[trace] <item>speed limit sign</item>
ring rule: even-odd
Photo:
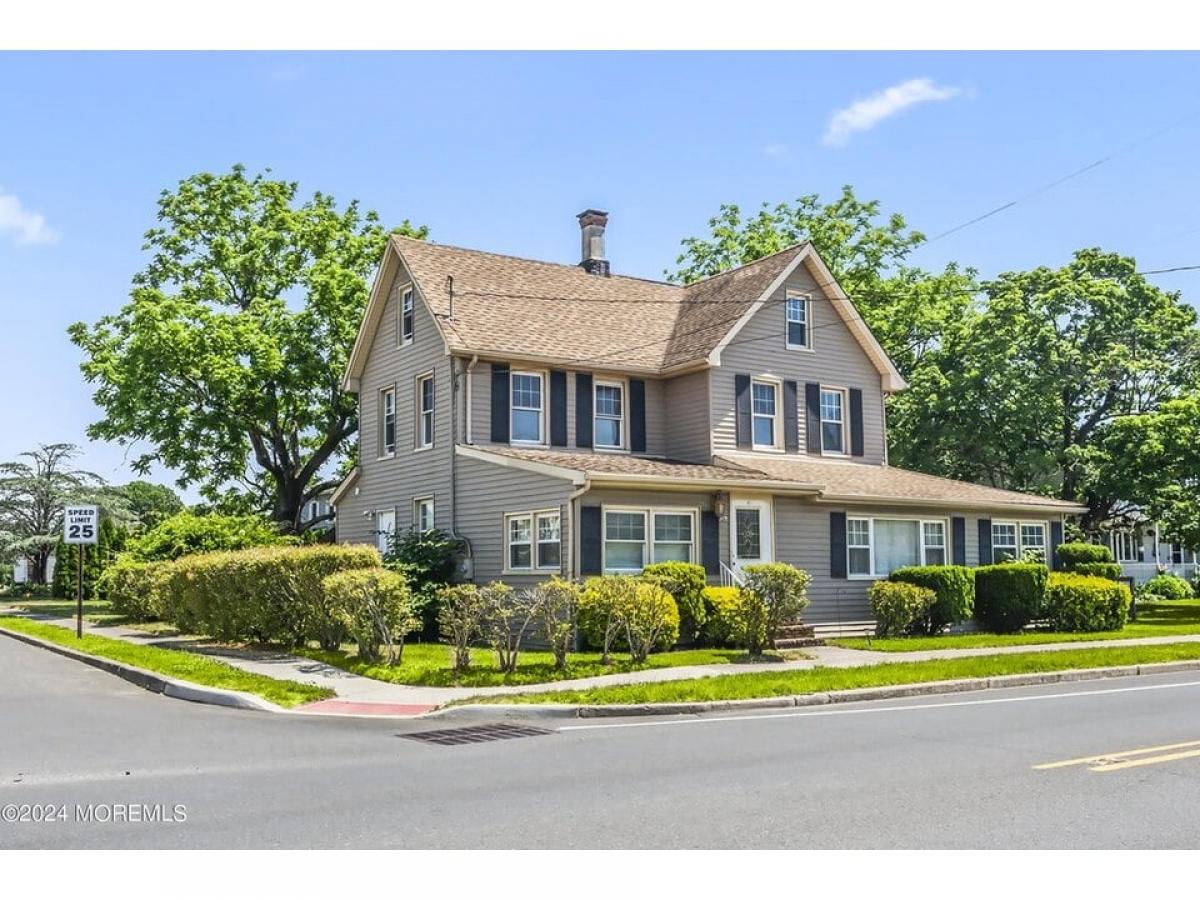
[[[64,512],[63,539],[66,544],[96,544],[98,540],[99,520],[99,508],[93,505],[85,506],[67,506]]]

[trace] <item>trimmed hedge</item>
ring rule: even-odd
[[[1045,600],[1047,580],[1050,573],[1044,564],[1009,562],[975,568],[975,618],[988,630],[1001,633],[1018,632],[1041,615]]]
[[[703,595],[705,607],[705,623],[702,630],[701,641],[704,646],[715,647],[734,647],[737,639],[739,592],[737,587],[731,586],[726,587],[711,586],[704,588]]]
[[[931,607],[937,599],[934,590],[904,581],[876,581],[869,590],[868,595],[876,624],[876,635],[880,637],[893,637],[911,634],[915,631],[923,630]]]
[[[1100,563],[1110,563],[1114,561],[1111,551],[1107,546],[1084,542],[1067,542],[1059,545],[1057,549],[1058,556],[1065,571],[1082,571],[1077,568],[1081,564]]]
[[[1191,599],[1195,596],[1192,587],[1186,579],[1166,573],[1161,573],[1148,580],[1143,587],[1145,593],[1154,595],[1167,600],[1182,600]]]
[[[1056,572],[1049,575],[1045,605],[1045,615],[1052,630],[1078,632],[1115,631],[1125,627],[1131,599],[1127,586],[1104,578],[1071,572]]]
[[[1118,580],[1121,576],[1122,572],[1120,564],[1115,562],[1090,562],[1088,563],[1076,563],[1070,571],[1081,574],[1105,578],[1112,581]]]
[[[892,572],[888,579],[893,582],[904,582],[933,590],[936,599],[921,622],[913,623],[926,634],[938,634],[949,624],[958,624],[971,618],[975,607],[975,580],[973,570],[964,566],[946,565],[905,566]]]
[[[294,545],[298,542],[295,537],[280,534],[276,525],[256,515],[224,515],[212,514],[200,515],[190,512],[182,512],[163,520],[145,533],[128,541],[125,552],[135,561],[146,562],[174,560],[197,553],[240,550],[260,546]]]
[[[706,617],[704,594],[707,581],[703,567],[697,564],[674,561],[652,564],[645,567],[642,573],[642,579],[659,585],[673,597],[676,603],[680,621],[679,626],[680,640],[689,645],[699,642]]]
[[[165,590],[171,570],[171,563],[146,563],[136,562],[124,556],[119,556],[115,562],[106,569],[99,579],[99,586],[110,601],[113,611],[135,621],[149,621],[161,619],[165,612]]]
[[[335,605],[326,595],[321,582],[330,575],[351,569],[378,568],[381,563],[378,551],[370,546],[334,545],[313,545],[301,547],[261,547],[237,551],[200,554],[183,558],[171,564],[166,586],[165,617],[186,631],[198,631],[223,640],[243,640],[298,645],[312,638],[328,649],[335,649],[346,636],[346,628]]]

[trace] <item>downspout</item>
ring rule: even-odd
[[[579,520],[580,500],[583,495],[591,490],[591,480],[585,477],[583,484],[570,494],[567,499],[571,529],[570,535],[571,541],[570,567],[566,575],[567,580],[574,580],[578,573],[579,565],[578,553],[579,549]]]
[[[450,356],[451,389],[450,462],[450,536],[461,542],[465,549],[464,558],[459,567],[459,575],[465,580],[473,580],[473,550],[469,540],[457,530],[457,462],[459,387],[458,357]]]

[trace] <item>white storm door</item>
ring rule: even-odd
[[[377,512],[376,536],[377,546],[380,553],[386,555],[390,550],[391,541],[396,529],[396,515],[394,510]]]
[[[731,566],[735,573],[741,574],[744,566],[773,561],[772,505],[769,500],[735,500],[731,501],[730,521],[731,525],[730,544]]]

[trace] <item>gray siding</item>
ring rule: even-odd
[[[460,456],[458,462],[459,514],[457,531],[471,543],[474,562],[474,580],[480,584],[499,579],[513,586],[528,586],[544,580],[554,573],[544,572],[528,575],[504,574],[504,516],[509,513],[556,509],[561,511],[561,550],[564,569],[570,558],[570,512],[566,501],[575,488],[570,481],[524,470]]]
[[[364,368],[359,395],[359,475],[357,497],[352,489],[338,508],[338,540],[342,542],[374,542],[374,518],[364,511],[395,508],[397,529],[402,532],[413,524],[413,499],[433,495],[436,527],[450,529],[451,395],[451,363],[433,320],[418,294],[414,309],[414,342],[404,347],[397,346],[400,289],[410,280],[402,268],[389,290],[387,302]],[[435,406],[434,447],[416,451],[417,416],[416,377],[430,371],[434,373]],[[394,457],[380,458],[380,391],[393,385],[396,389],[397,424],[396,449]]]
[[[710,431],[708,394],[710,373],[707,369],[667,380],[663,385],[665,398],[662,424],[666,432],[666,457],[673,459],[708,464],[711,460]]]
[[[864,456],[856,459],[866,463],[881,464],[885,458],[884,402],[880,375],[862,348],[805,269],[801,266],[745,326],[722,353],[721,366],[711,371],[711,425],[715,452],[736,450],[734,376],[738,373],[795,380],[800,383],[799,397],[800,453],[805,453],[804,383],[815,382],[843,388],[857,388],[863,391]],[[812,351],[787,349],[784,298],[788,288],[811,294]]]

